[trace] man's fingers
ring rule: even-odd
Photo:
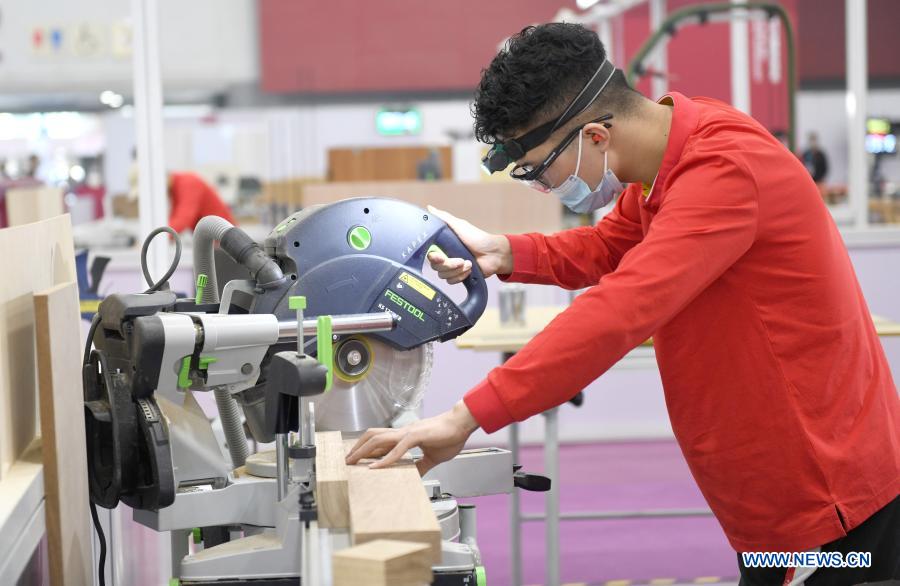
[[[395,430],[388,428],[371,428],[364,433],[358,440],[346,457],[346,462],[349,464],[354,464],[360,459],[365,457],[363,447],[368,444],[373,438]]]
[[[451,285],[459,283],[465,280],[471,273],[471,266],[469,268],[460,272],[454,276],[446,279],[447,283]]]
[[[464,266],[468,261],[461,258],[450,258],[444,257],[440,263],[432,263],[433,268],[439,272],[444,271],[458,270]]]
[[[395,433],[384,433],[373,436],[360,449],[356,451],[348,458],[347,463],[352,465],[357,463],[364,458],[376,457],[376,454],[382,454],[394,446],[399,440],[399,435]]]
[[[447,280],[456,278],[462,275],[467,275],[472,270],[472,262],[468,260],[458,259],[452,259],[460,261],[452,268],[441,268],[438,272],[438,276],[442,279]]]
[[[435,270],[438,266],[442,266],[448,259],[448,257],[439,251],[433,250],[426,255],[430,263]]]
[[[376,462],[369,465],[370,468],[375,469],[383,468],[391,465],[399,461],[406,453],[410,449],[416,446],[416,441],[412,433],[407,433],[386,455]]]

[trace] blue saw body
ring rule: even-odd
[[[472,327],[484,311],[487,300],[487,285],[475,259],[448,225],[439,218],[412,204],[388,198],[360,197],[305,209],[287,218],[274,229],[265,242],[266,252],[276,258],[293,281],[289,294],[282,296],[272,311],[281,320],[293,319],[296,313],[288,307],[288,296],[301,295],[307,298],[306,316],[390,311],[396,316],[396,327],[392,330],[371,335],[397,349],[408,350],[434,340],[444,341],[457,337]],[[467,297],[458,305],[421,273],[428,251],[435,245],[448,256],[469,259],[472,264],[472,273],[463,283]]]

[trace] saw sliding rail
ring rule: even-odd
[[[332,330],[333,334],[350,333],[367,333],[389,331],[394,328],[394,315],[388,312],[352,314],[334,316],[332,320]],[[291,321],[279,321],[279,341],[283,342],[297,339],[297,320]],[[317,328],[317,318],[303,320],[303,335],[312,336],[316,334]]]

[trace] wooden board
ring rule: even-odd
[[[62,189],[55,187],[34,187],[10,189],[6,195],[6,202],[9,226],[16,226],[41,221],[61,215],[65,213]]]
[[[0,230],[0,340],[0,479],[35,438],[38,432],[37,383],[34,352],[35,344],[33,293],[76,279],[71,227],[68,216],[59,216],[49,220]]]
[[[332,572],[333,586],[358,586],[364,584],[368,586],[419,586],[430,584],[433,578],[431,567],[428,560],[429,549],[427,545],[419,543],[390,540],[375,540],[367,543],[335,552],[332,556]]]
[[[51,585],[92,585],[92,538],[90,521],[86,447],[81,370],[81,325],[77,284],[68,282],[34,295],[35,323],[44,471],[49,568]]]
[[[397,181],[418,179],[418,164],[430,158],[432,150],[437,151],[442,178],[449,178],[453,176],[452,151],[451,147],[427,147],[411,146],[405,147],[334,148],[328,149],[328,180],[338,182],[373,181]]]
[[[318,522],[320,527],[327,528],[348,528],[350,523],[349,512],[348,479],[347,468],[345,462],[345,452],[343,439],[339,431],[332,432],[316,432],[316,498],[318,509]]]
[[[371,469],[367,466],[372,460],[362,460],[358,464],[347,467],[348,475],[350,522],[352,544],[358,545],[379,539],[388,539],[421,543],[429,546],[429,566],[441,562],[441,534],[439,524],[416,467],[411,460],[403,460],[399,463],[385,469]]]
[[[556,232],[562,229],[563,208],[558,200],[513,181],[493,183],[438,181],[431,182],[419,181],[351,182],[310,184],[303,187],[302,206],[331,203],[351,197],[368,196],[389,197],[409,202],[423,208],[430,204],[469,221],[480,228],[492,233]]]

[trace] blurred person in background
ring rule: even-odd
[[[426,180],[435,181],[443,178],[442,169],[440,159],[440,154],[436,148],[429,149],[428,155],[417,163],[417,178],[420,180]]]
[[[40,159],[37,154],[32,154],[28,157],[28,161],[26,167],[25,175],[27,178],[36,179],[40,165]]]
[[[191,172],[170,172],[167,177],[167,192],[170,205],[170,211],[168,225],[178,233],[188,230],[193,230],[201,218],[208,215],[218,216],[234,224],[235,220],[228,205],[223,201],[214,188],[196,174]],[[138,172],[136,163],[133,163],[129,176],[131,186],[130,197],[136,199],[138,194]]]
[[[199,175],[189,172],[174,172],[168,174],[168,193],[170,204],[169,226],[179,233],[189,229],[192,231],[201,218],[208,215],[218,216],[234,224],[235,220],[228,205],[223,201],[213,187],[204,181]]]
[[[801,159],[823,196],[823,199],[828,199],[826,196],[825,179],[828,173],[828,161],[827,157],[820,147],[817,132],[809,132],[807,140],[807,148],[802,152]]]

